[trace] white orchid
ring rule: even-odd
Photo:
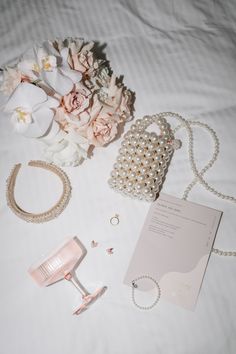
[[[43,80],[47,85],[58,93],[62,96],[68,94],[72,90],[74,85],[81,80],[82,76],[80,72],[71,69],[68,63],[69,48],[66,47],[62,48],[60,52],[55,49],[51,43],[47,41],[43,43],[41,47],[36,47],[32,50],[28,51],[22,59],[18,64],[18,69],[24,74],[29,77],[32,81]]]
[[[32,84],[24,82],[18,85],[17,87],[8,100],[4,108],[5,112],[12,113],[11,119],[16,131],[28,137],[34,137],[34,138],[42,136],[46,134],[51,125],[53,120],[54,114],[53,108],[57,108],[59,104],[59,101],[53,98],[48,96],[42,89]]]

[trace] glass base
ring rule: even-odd
[[[95,302],[100,296],[104,294],[104,293],[107,289],[107,287],[103,287],[96,290],[93,294],[89,294],[85,296],[83,296],[83,302],[76,311],[74,311],[73,315],[78,315],[87,310],[89,306]]]

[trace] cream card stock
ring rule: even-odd
[[[132,280],[142,275],[150,275],[158,281],[161,289],[161,297],[185,308],[194,310],[212,247],[222,214],[222,212],[211,208],[187,201],[161,193],[159,197],[151,206],[146,219],[133,255],[124,281],[126,285],[131,285]],[[140,290],[147,291],[153,288],[152,282],[146,282],[139,286]]]

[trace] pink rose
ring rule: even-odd
[[[69,93],[61,98],[61,103],[59,108],[57,108],[55,116],[55,120],[59,123],[61,127],[64,131],[68,132],[70,128],[76,130],[83,125],[88,123],[90,116],[88,111],[90,107],[90,103],[92,96],[92,92],[85,86],[81,82],[75,85],[74,90]]]
[[[105,113],[101,112],[97,117],[90,122],[87,128],[87,137],[91,144],[95,146],[102,146],[109,143],[112,139],[113,140],[117,133],[117,124],[118,126],[117,120],[112,117],[114,116],[111,116]]]
[[[112,110],[110,110],[110,107],[104,106],[99,100],[97,94],[93,98],[93,104],[90,111],[89,121],[85,124],[77,128],[77,132],[81,135],[88,139],[89,143],[95,146],[101,146],[106,144],[110,142],[116,136],[117,132],[118,121],[116,116]]]
[[[90,90],[85,87],[82,83],[80,83],[76,85],[75,89],[68,94],[62,97],[62,105],[64,108],[65,112],[69,113],[73,113],[73,115],[78,115],[88,108],[90,103],[90,99],[92,94]]]
[[[77,53],[73,51],[68,59],[69,63],[73,69],[78,71],[85,75],[86,73],[87,77],[92,77],[97,69],[98,69],[98,61],[94,58],[94,54],[91,50],[94,44],[95,43],[91,42],[82,47]]]

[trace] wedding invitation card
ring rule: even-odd
[[[131,286],[132,280],[142,275],[147,275],[151,276],[157,280],[161,289],[161,298],[170,301],[187,309],[194,310],[202,283],[214,241],[222,214],[222,212],[214,209],[161,193],[159,197],[151,206],[149,211],[125,277],[124,283]],[[139,290],[147,291],[153,288],[153,282],[146,282],[139,287]]]

